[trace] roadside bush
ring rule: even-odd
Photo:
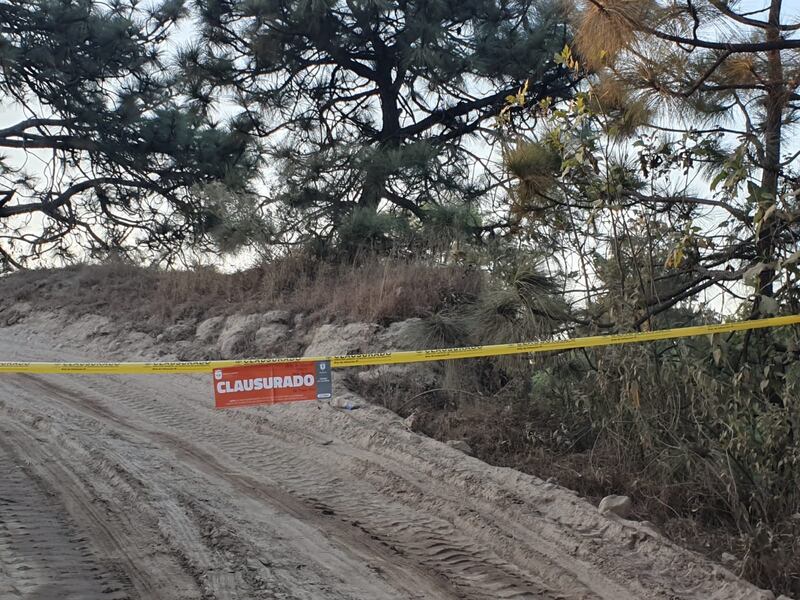
[[[724,551],[739,558],[732,568],[757,584],[797,596],[800,592],[800,410],[800,331],[785,328],[767,332],[758,331],[548,354],[443,362],[440,390],[424,395],[387,390],[386,397],[399,393],[397,400],[383,400],[404,417],[415,411],[419,430],[441,439],[465,439],[480,457],[492,463],[517,467],[558,482],[596,500],[611,493],[632,496],[640,518],[655,522],[666,534],[719,560]],[[489,278],[476,298],[426,318],[419,346],[446,347],[546,339],[576,325],[556,284],[527,264],[514,264]],[[714,316],[681,308],[661,315],[652,326],[659,328],[706,322]],[[598,332],[577,326],[572,335],[592,335]]]
[[[719,560],[724,551],[740,559],[732,568],[761,586],[798,596],[800,592],[800,420],[800,368],[797,332],[784,329],[769,333],[757,332],[603,348],[534,357],[511,365],[506,361],[460,361],[446,366],[446,388],[461,386],[461,393],[451,393],[447,402],[421,404],[420,429],[440,439],[465,438],[480,457],[494,463],[522,468],[542,478],[550,477],[584,495],[598,499],[607,494],[631,495],[639,518],[655,522],[668,535]],[[436,332],[442,342],[492,340],[494,335],[505,335],[513,342],[516,335],[499,327],[496,318],[480,318],[483,297],[472,306],[428,320],[429,331]],[[535,329],[525,331],[525,312],[511,311],[523,332],[535,339]]]
[[[586,404],[582,411],[567,414],[586,414],[595,436],[595,445],[604,448],[618,470],[632,474],[619,492],[638,496],[662,522],[673,516],[692,519],[702,526],[720,526],[739,536],[732,551],[741,558],[740,572],[768,588],[800,593],[800,556],[790,535],[797,530],[797,515],[800,510],[798,412],[798,366],[791,352],[778,350],[787,332],[776,332],[777,341],[764,334],[735,334],[724,341],[701,338],[669,344],[652,344],[646,349],[631,346],[596,350],[582,380],[575,380],[573,389],[582,390]],[[565,406],[572,399],[560,396]]]

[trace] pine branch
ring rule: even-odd
[[[800,39],[783,39],[760,42],[721,42],[675,35],[650,27],[622,12],[615,11],[615,14],[630,24],[633,29],[642,32],[652,35],[657,38],[692,48],[701,48],[726,51],[730,53],[745,53],[762,52],[778,50],[796,49],[800,48]],[[604,14],[611,11],[599,0],[587,0]]]

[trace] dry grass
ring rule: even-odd
[[[65,269],[19,272],[3,279],[0,285],[0,303],[5,306],[18,302],[28,302],[36,309],[51,310],[60,309],[76,317],[90,312],[136,323],[141,330],[156,330],[180,321],[198,321],[212,316],[281,309],[306,315],[310,321],[363,321],[383,323],[428,314],[464,297],[475,295],[483,283],[479,273],[454,265],[443,266],[424,262],[373,258],[356,265],[335,265],[316,262],[304,257],[287,257],[245,271],[227,274],[208,268],[200,268],[190,271],[164,271],[137,267],[124,263],[78,266]]]

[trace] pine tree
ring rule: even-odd
[[[388,210],[424,222],[437,206],[477,206],[497,182],[476,175],[484,141],[493,139],[492,122],[509,94],[515,93],[523,81],[530,80],[530,99],[568,95],[571,83],[565,70],[553,62],[553,55],[565,44],[566,28],[556,2],[533,0],[511,3],[494,0],[344,0],[201,0],[204,43],[184,49],[182,58],[186,89],[200,107],[212,106],[220,90],[231,91],[269,143],[278,182],[276,196],[289,209],[300,211],[307,228],[324,237],[354,215],[363,220],[365,211]]]
[[[182,0],[168,0],[146,9],[134,0],[118,0],[108,3],[91,0],[12,0],[0,3],[0,87],[5,95],[5,109],[19,118],[0,131],[0,147],[9,150],[0,163],[0,249],[5,267],[22,264],[30,256],[83,257],[81,247],[92,253],[129,253],[166,258],[180,251],[186,242],[202,240],[215,224],[215,218],[194,188],[215,181],[242,189],[258,164],[246,123],[235,119],[227,126],[213,125],[206,116],[181,105],[163,55],[171,32],[186,13]]]
[[[567,111],[547,105],[540,112],[550,123],[534,145],[522,144],[506,154],[506,165],[519,182],[515,192],[515,213],[558,238],[584,259],[585,270],[597,275],[600,264],[607,275],[613,265],[616,300],[629,303],[626,318],[617,309],[615,319],[638,327],[681,303],[702,302],[706,290],[725,290],[728,300],[750,295],[747,313],[753,316],[800,309],[798,289],[800,250],[800,212],[797,201],[797,149],[789,137],[800,116],[800,38],[800,25],[777,0],[753,3],[747,13],[737,3],[718,0],[683,0],[679,2],[624,0],[589,0],[574,3],[575,43],[559,60],[586,74],[585,86]],[[587,294],[600,283],[586,282]],[[586,249],[599,251],[600,261]]]
[[[795,168],[796,150],[787,145],[786,136],[800,116],[800,53],[800,39],[793,37],[800,29],[799,14],[792,18],[782,0],[767,0],[744,7],[743,3],[720,0],[669,2],[631,2],[627,0],[589,0],[580,18],[577,47],[586,63],[610,80],[621,83],[638,103],[648,103],[655,109],[652,116],[659,116],[657,102],[688,116],[689,127],[700,135],[740,136],[729,157],[716,172],[712,184],[717,197],[705,200],[734,204],[745,198],[741,211],[727,211],[744,226],[750,226],[753,258],[761,267],[756,276],[756,313],[762,298],[775,296],[775,279],[780,275],[779,260],[788,258],[798,245],[796,190],[798,181]],[[706,128],[702,123],[714,123],[716,127]],[[739,195],[740,186],[745,187],[744,196]]]

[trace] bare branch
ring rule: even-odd
[[[159,190],[159,186],[152,182],[126,180],[114,177],[102,177],[73,184],[52,200],[39,202],[0,207],[0,218],[4,218],[34,212],[40,212],[51,213],[68,202],[76,195],[104,184],[146,189],[153,191]]]

